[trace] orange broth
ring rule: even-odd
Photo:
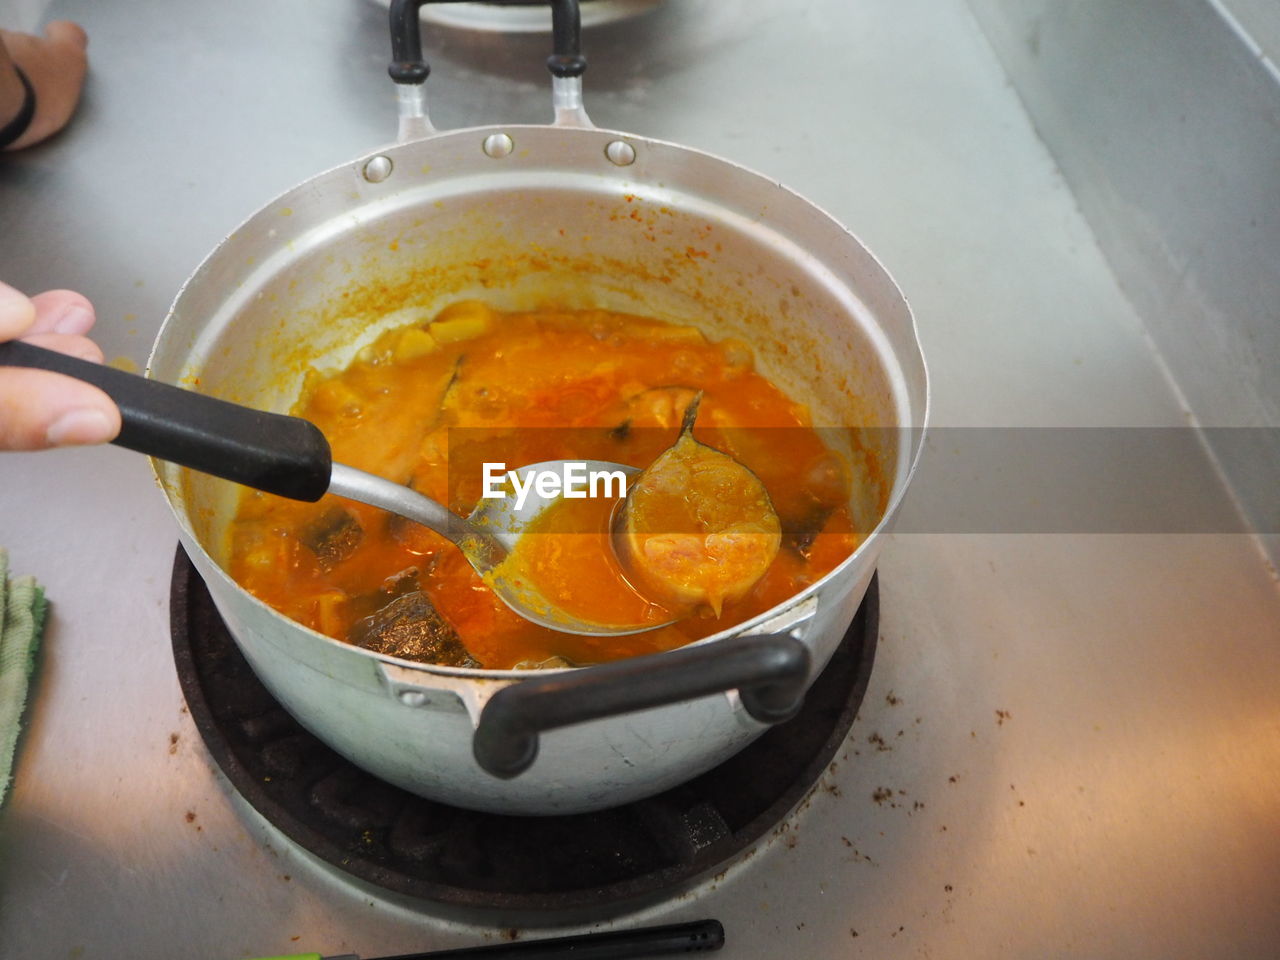
[[[506,462],[507,468],[560,459],[595,459],[645,467],[676,440],[686,396],[704,391],[695,437],[744,463],[763,483],[786,532],[810,527],[808,535],[783,547],[764,576],[743,599],[725,606],[720,616],[694,614],[671,626],[625,637],[583,637],[544,629],[520,618],[497,598],[450,543],[435,533],[368,506],[328,496],[313,505],[246,490],[230,529],[230,574],[249,591],[289,618],[340,640],[349,640],[354,623],[376,612],[400,585],[412,581],[453,629],[474,659],[490,670],[532,665],[559,658],[577,666],[670,649],[744,621],[784,601],[838,566],[861,542],[848,514],[848,477],[811,425],[809,412],[754,370],[750,348],[738,341],[710,342],[696,329],[620,313],[558,310],[498,313],[473,300],[447,307],[428,325],[387,332],[339,374],[310,374],[294,412],[316,423],[332,444],[334,460],[406,483],[464,515],[480,500],[483,462]],[[574,500],[578,519],[538,536],[539,586],[548,597],[559,593],[602,619],[630,620],[638,610],[665,619],[629,582],[607,550],[608,500]],[[319,551],[315,545],[317,528],[331,534]]]

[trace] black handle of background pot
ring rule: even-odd
[[[123,428],[113,444],[289,498],[315,502],[328,490],[332,462],[329,444],[315,425],[303,419],[255,410],[22,342],[0,342],[0,365],[40,369],[66,375],[101,388],[120,408]]]
[[[534,939],[385,958],[379,960],[624,960],[635,958],[718,951],[725,945],[725,932],[722,924],[714,918],[680,924],[599,932],[562,937]]]
[[[519,775],[530,767],[537,756],[540,733],[561,727],[680,702],[736,688],[748,713],[762,723],[775,724],[789,719],[799,711],[807,685],[810,657],[803,643],[788,633],[736,638],[564,673],[530,678],[497,691],[484,707],[473,740],[473,753],[479,765],[490,774],[504,779]]]
[[[392,0],[390,8],[390,26],[393,58],[388,70],[390,76],[397,84],[421,84],[427,79],[430,69],[423,56],[420,30],[419,11],[424,4],[435,2],[457,2],[457,0]],[[586,60],[581,51],[580,9],[578,0],[549,0],[552,8],[553,34],[553,53],[547,60],[548,69],[555,77],[574,77],[583,75],[586,68]]]

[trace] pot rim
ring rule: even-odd
[[[151,378],[158,351],[184,294],[218,252],[231,239],[264,213],[323,177],[353,168],[359,170],[374,157],[458,139],[517,131],[556,131],[556,135],[590,136],[607,141],[620,140],[685,152],[725,165],[770,184],[833,224],[869,257],[904,306],[909,323],[911,343],[920,366],[923,396],[919,427],[899,424],[892,429],[911,434],[912,453],[903,473],[895,476],[890,497],[875,526],[843,561],[818,580],[778,604],[745,621],[677,648],[684,649],[750,634],[752,630],[803,603],[869,552],[890,530],[921,458],[932,410],[932,386],[914,311],[900,286],[875,253],[852,230],[807,196],[760,172],[712,152],[674,142],[596,126],[525,124],[493,124],[434,131],[426,136],[383,145],[324,170],[276,194],[243,219],[211,249],[177,289],[151,347],[144,375]],[[343,652],[365,656],[372,660],[426,674],[463,680],[518,681],[534,677],[591,669],[587,666],[525,670],[457,667],[407,660],[363,648],[328,636],[291,619],[247,591],[215,559],[211,566],[229,586],[271,616],[284,620],[312,640],[333,645]],[[185,513],[170,494],[161,461],[150,457],[151,468],[172,513],[192,543],[206,554]],[[356,208],[372,202],[365,199]]]

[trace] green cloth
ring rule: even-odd
[[[43,591],[32,577],[26,576],[10,581],[8,574],[8,553],[0,547],[0,806],[4,801],[12,775],[14,755],[32,672],[45,618],[46,604]]]

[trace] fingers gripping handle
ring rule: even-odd
[[[315,425],[303,419],[259,411],[21,342],[0,342],[0,365],[40,369],[70,376],[101,388],[121,409],[122,429],[114,444],[291,499],[316,501],[328,490],[332,461],[328,442]]]
[[[775,724],[794,716],[802,704],[811,661],[805,645],[789,633],[760,636],[742,637],[565,673],[527,679],[497,691],[486,705],[474,735],[473,751],[478,764],[495,777],[511,778],[527,770],[536,759],[540,733],[565,726],[680,702],[737,688],[746,711],[759,722]]]

